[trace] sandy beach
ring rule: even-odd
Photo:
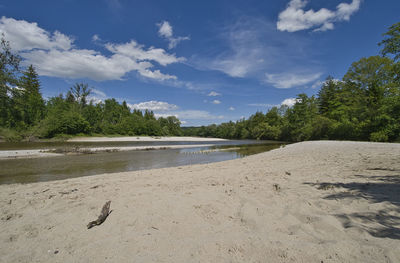
[[[56,153],[57,149],[53,148],[24,150],[8,150],[0,151],[0,160],[5,159],[13,159],[32,158],[53,157],[57,156],[61,156],[65,154],[78,154],[97,153],[111,151],[109,152],[118,151],[131,151],[152,150],[175,149],[193,148],[195,145],[150,145],[146,146],[131,146],[109,147],[84,147],[76,149],[71,152],[66,151],[64,154]],[[197,144],[196,147],[207,147],[212,146],[212,144]]]
[[[319,262],[400,262],[400,144],[355,142],[317,141],[292,144],[276,150],[239,159],[216,163],[91,176],[58,181],[27,184],[0,185],[1,218],[0,223],[0,262]],[[110,199],[112,212],[103,224],[87,229],[86,225],[97,218],[103,205]]]
[[[67,142],[210,142],[227,141],[226,139],[214,138],[186,137],[174,137],[172,136],[168,137],[132,136],[120,137],[77,137],[67,140]],[[75,151],[76,154],[80,152],[84,153],[88,151],[94,153],[108,151],[122,151],[145,150],[170,149],[176,149],[191,148],[194,146],[190,144],[184,145],[178,144],[176,145],[159,145],[137,146],[104,147],[82,147],[79,151]],[[17,150],[0,150],[0,159],[32,158],[51,157],[60,156],[61,154],[56,152],[57,149],[51,148],[45,148],[41,149]],[[212,146],[212,144],[200,144],[196,147],[205,147]]]

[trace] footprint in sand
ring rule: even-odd
[[[12,234],[11,236],[10,234],[6,240],[6,242],[13,242],[17,241],[18,237],[18,235],[16,235]]]
[[[2,221],[7,221],[12,220],[17,218],[21,218],[22,216],[22,214],[10,213],[12,214],[8,214],[1,218]]]
[[[220,222],[217,218],[219,211],[218,209],[210,204],[205,204],[207,205],[195,205],[194,208],[196,209],[196,213],[207,222],[213,225],[219,225],[220,223]]]
[[[25,225],[23,228],[24,231],[27,238],[34,238],[38,236],[39,232],[37,228],[32,225]]]

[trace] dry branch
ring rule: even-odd
[[[98,218],[97,220],[89,222],[89,224],[87,226],[88,230],[89,229],[97,225],[101,225],[106,219],[111,212],[110,209],[110,205],[111,201],[107,201],[104,205],[102,209],[101,213]]]

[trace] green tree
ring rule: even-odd
[[[313,122],[315,118],[318,114],[318,104],[316,99],[314,96],[310,97],[303,93],[298,95],[296,101],[297,101],[293,107],[287,110],[286,117],[288,121],[287,126],[289,138],[286,138],[292,141],[299,141],[308,140],[312,138],[313,132]]]
[[[5,40],[4,36],[3,34],[0,43],[0,127],[10,127],[10,120],[12,120],[11,109],[11,98],[8,96],[13,87],[17,86],[18,80],[16,75],[19,71],[19,65],[21,58],[17,55],[12,52],[9,42]]]
[[[400,59],[400,22],[399,22],[395,24],[394,24],[390,27],[388,32],[387,32],[382,35],[387,38],[383,40],[383,41],[379,43],[379,46],[383,46],[383,50],[382,48],[381,53],[384,57],[385,55],[390,54],[394,55],[394,60],[396,60]]]
[[[40,84],[39,80],[38,75],[31,64],[26,71],[24,71],[20,81],[20,86],[23,90],[23,94],[22,96],[24,103],[23,112],[24,110],[24,122],[28,125],[32,125],[36,123],[42,119],[44,115],[45,106],[44,101],[40,92]]]
[[[76,102],[78,105],[80,112],[87,104],[87,99],[90,94],[91,94],[91,90],[86,83],[76,83],[75,85],[71,87],[67,95],[67,100],[71,102]]]
[[[358,110],[357,118],[359,123],[358,128],[361,132],[359,139],[368,140],[373,132],[381,132],[386,129],[390,121],[386,118],[382,118],[384,114],[382,106],[383,107],[388,98],[396,94],[398,89],[398,84],[395,80],[396,71],[394,70],[395,64],[390,58],[377,56],[371,56],[373,57],[363,58],[358,61],[353,63],[343,79],[345,81],[347,86],[354,90],[357,90],[359,95],[359,102],[353,102],[352,107]]]

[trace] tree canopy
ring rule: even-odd
[[[152,111],[131,109],[125,101],[121,103],[114,99],[109,99],[96,103],[90,99],[91,89],[86,83],[75,83],[67,93],[44,100],[41,94],[39,77],[32,65],[21,71],[19,65],[21,60],[19,56],[13,53],[9,44],[3,37],[0,43],[0,137],[6,129],[22,134],[48,138],[63,134],[96,134],[147,135],[158,136],[162,135],[216,137],[232,139],[252,139],[297,141],[323,139],[390,141],[400,141],[400,61],[400,23],[395,23],[384,35],[384,40],[378,45],[382,46],[381,55],[363,58],[351,64],[347,72],[341,80],[328,77],[316,95],[310,96],[303,93],[298,95],[292,107],[284,106],[274,107],[265,113],[257,112],[246,119],[209,126],[182,128],[179,119],[173,116],[157,118]]]

